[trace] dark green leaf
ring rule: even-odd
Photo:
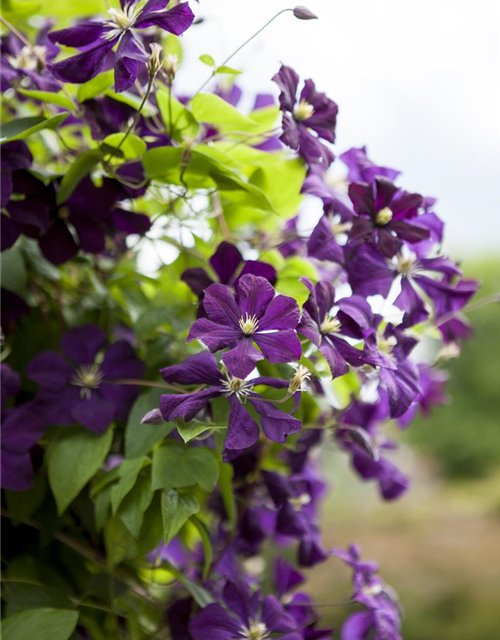
[[[136,458],[147,454],[154,446],[158,442],[162,440],[174,429],[174,423],[168,423],[157,425],[140,424],[142,419],[149,411],[158,407],[160,396],[165,392],[161,389],[157,389],[153,388],[146,393],[141,395],[136,401],[131,410],[125,432],[125,450],[127,458]]]
[[[115,515],[122,501],[134,486],[141,470],[148,462],[147,458],[141,456],[140,458],[128,459],[123,462],[119,468],[119,475],[120,479],[118,483],[114,485],[111,490],[111,502],[113,515]]]
[[[77,98],[80,103],[94,98],[102,94],[113,84],[114,74],[114,70],[110,70],[96,76],[96,77],[85,83],[79,86],[77,93]]]
[[[200,506],[197,500],[193,496],[181,494],[173,489],[167,489],[162,492],[161,505],[165,545],[167,544],[178,534],[180,530],[192,515],[196,514],[200,510]]]
[[[139,537],[144,518],[145,513],[151,503],[154,494],[151,487],[151,472],[149,468],[144,475],[140,475],[134,487],[125,498],[120,506],[118,513],[120,518],[135,539]]]
[[[71,111],[74,107],[72,102],[64,93],[60,92],[57,93],[45,91],[32,90],[18,89],[18,92],[26,96],[40,101],[44,103],[56,105]]]
[[[202,447],[190,448],[178,442],[172,441],[165,443],[155,451],[153,458],[153,488],[179,488],[191,486],[198,484],[207,491],[212,491],[219,475],[219,464],[214,453],[210,450]]]
[[[208,529],[204,522],[195,516],[190,520],[196,528],[201,538],[204,551],[204,566],[202,576],[203,582],[207,579],[209,571],[211,566],[212,560],[212,546],[210,541],[210,537]]]
[[[44,129],[49,129],[53,130],[57,128],[61,122],[65,120],[69,114],[66,113],[53,116],[49,118],[39,117],[29,117],[12,120],[2,125],[2,136],[0,139],[1,144],[10,141],[24,139]]]
[[[76,626],[78,619],[78,612],[69,610],[48,608],[39,608],[16,614],[2,621],[2,636],[3,640],[43,640],[67,640],[72,634]]]

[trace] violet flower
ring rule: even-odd
[[[299,97],[297,96],[299,77],[292,68],[282,65],[279,71],[272,79],[277,84],[281,91],[279,98],[280,106],[283,113],[282,126],[283,132],[280,138],[282,142],[294,150],[309,164],[321,163],[329,167],[334,158],[333,152],[320,140],[325,140],[330,143],[335,142],[335,131],[338,106],[323,93],[316,91],[314,83],[311,79],[306,80]]]
[[[373,323],[373,314],[367,302],[359,296],[353,296],[335,301],[335,289],[331,283],[322,281],[313,286],[309,279],[302,278],[311,293],[303,308],[303,314],[297,331],[311,341],[319,350],[327,361],[333,378],[346,374],[349,370],[349,365],[360,366],[364,365],[363,352],[347,342],[345,337],[362,340],[364,336],[363,332],[369,329]],[[337,307],[337,313],[332,310]]]
[[[1,58],[0,73],[1,87],[2,93],[10,88],[27,88],[55,92],[59,90],[59,85],[46,70],[46,64],[54,59],[59,54],[59,48],[47,40],[47,27],[38,31],[36,42],[32,49],[24,45],[16,35],[10,33],[1,39],[0,50]]]
[[[419,207],[424,203],[421,195],[409,193],[397,188],[390,180],[379,176],[371,184],[359,183],[352,183],[349,188],[349,196],[353,202],[355,215],[352,229],[349,234],[349,241],[368,241],[374,243],[382,255],[389,258],[395,255],[401,245],[403,240],[410,243],[417,243],[429,237],[430,230],[408,221],[417,216]]]
[[[236,299],[227,285],[211,284],[205,291],[203,305],[208,317],[196,320],[189,331],[188,342],[198,339],[214,353],[228,346],[231,349],[222,355],[222,361],[231,375],[244,379],[252,372],[258,361],[266,358],[272,363],[284,363],[299,360],[301,355],[301,345],[295,331],[300,315],[299,307],[293,298],[281,295],[276,296],[273,287],[265,278],[248,274],[241,277],[236,287]],[[255,341],[260,351],[252,345]]]
[[[73,83],[84,83],[96,76],[101,70],[108,55],[118,44],[114,57],[115,91],[119,93],[129,88],[138,77],[139,63],[146,63],[150,56],[145,50],[136,32],[154,26],[173,34],[181,36],[191,25],[195,17],[187,2],[182,2],[165,11],[170,0],[148,0],[145,4],[136,0],[120,0],[121,8],[108,9],[109,19],[103,22],[85,21],[69,28],[51,32],[48,37],[52,42],[80,49],[82,53],[51,65],[51,69],[55,76],[61,80]]]
[[[185,385],[208,385],[203,390],[182,394],[166,394],[161,396],[159,409],[149,413],[142,420],[146,423],[155,423],[159,420],[171,421],[177,419],[191,421],[213,398],[226,397],[230,405],[230,409],[227,434],[225,439],[223,457],[227,460],[234,458],[243,450],[255,444],[259,438],[259,427],[244,405],[248,401],[259,414],[262,430],[267,437],[275,442],[284,443],[289,434],[298,432],[301,427],[300,421],[288,414],[278,409],[270,402],[262,401],[259,395],[253,391],[254,386],[263,385],[285,389],[290,385],[288,381],[271,378],[258,377],[247,381],[239,378],[223,374],[219,371],[215,357],[206,351],[189,357],[181,364],[167,367],[160,371],[165,381]],[[297,405],[301,393],[297,391],[293,396]]]
[[[325,204],[323,215],[312,232],[307,244],[308,246],[308,256],[318,260],[334,262],[340,264],[344,264],[344,250],[336,238],[344,236],[352,229],[353,211],[338,199],[335,198]]]
[[[293,617],[285,612],[274,595],[263,598],[258,591],[252,593],[248,585],[242,581],[233,582],[228,580],[223,589],[222,598],[226,608],[218,603],[209,604],[193,617],[189,625],[189,632],[194,640],[263,640],[271,635],[282,640],[302,640],[302,636],[297,630],[297,625]]]
[[[24,491],[30,489],[33,483],[33,468],[29,451],[38,441],[43,434],[45,425],[32,402],[2,412],[1,431],[1,486],[5,489],[13,491]]]
[[[125,341],[115,342],[106,349],[101,359],[96,358],[105,346],[105,334],[95,325],[85,325],[66,332],[62,337],[61,346],[65,357],[54,351],[46,351],[35,357],[28,366],[26,374],[42,388],[36,398],[41,413],[48,423],[57,426],[66,426],[76,422],[97,433],[103,433],[114,420],[125,421],[131,406],[137,396],[138,390],[137,386],[115,384],[114,380],[140,378],[144,372],[144,364],[139,360],[130,344]]]
[[[400,175],[399,171],[387,167],[383,167],[376,164],[368,158],[366,151],[366,147],[352,148],[343,153],[339,156],[340,160],[348,167],[348,182],[361,182],[368,183],[373,182],[376,177],[384,177],[393,181]]]

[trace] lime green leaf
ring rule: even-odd
[[[57,93],[44,91],[32,90],[18,89],[18,92],[28,97],[38,100],[42,102],[59,106],[70,111],[74,108],[74,104],[72,102],[64,93],[60,92]]]
[[[99,150],[93,150],[82,153],[70,166],[63,177],[57,195],[57,204],[63,204],[70,197],[81,181],[85,177],[90,173],[100,160],[101,156]]]
[[[199,435],[210,429],[228,428],[226,427],[228,426],[207,424],[196,420],[193,420],[187,423],[183,422],[181,419],[176,422],[177,429],[185,443],[187,443]]]
[[[15,20],[25,18],[38,12],[41,6],[40,2],[26,2],[19,0],[3,0],[2,5],[2,13],[10,20]]]
[[[3,640],[37,640],[68,640],[75,629],[79,616],[78,612],[65,609],[39,608],[16,614],[2,621],[2,636]]]
[[[223,65],[224,66],[219,66],[215,71],[216,74],[226,74],[237,75],[242,73],[242,71],[241,70],[237,70],[233,68]]]
[[[133,159],[143,155],[147,148],[146,144],[142,139],[130,133],[125,139],[126,133],[115,133],[110,135],[109,135],[104,139],[103,143],[122,152],[124,157],[127,159]]]
[[[192,515],[196,514],[200,510],[200,506],[197,500],[193,496],[181,494],[173,489],[166,489],[162,494],[161,505],[164,534],[164,541],[166,545],[178,534],[180,530]]]
[[[87,17],[91,15],[100,13],[102,10],[102,0],[71,0],[71,3],[66,0],[44,0],[42,9],[37,13],[48,16],[52,19],[58,17],[66,17],[74,20],[79,17]]]
[[[142,98],[134,94],[127,91],[122,92],[118,94],[111,90],[105,92],[106,96],[117,101],[128,105],[138,111],[142,103]],[[146,102],[142,109],[142,113],[147,116],[151,116],[156,114],[157,110],[150,102]]]
[[[208,529],[204,522],[197,517],[193,517],[191,521],[196,528],[201,538],[204,551],[204,565],[202,575],[202,580],[205,581],[208,576],[212,561],[212,546],[210,541],[210,537]]]
[[[199,122],[206,122],[215,125],[222,131],[227,132],[258,133],[262,131],[261,126],[250,118],[240,113],[237,109],[215,94],[200,93],[194,97],[191,103],[191,110],[195,118]]]
[[[70,429],[66,428],[57,429],[48,446],[47,457],[49,483],[57,504],[58,513],[62,514],[91,478],[95,475],[102,465],[110,448],[113,436],[113,432],[111,428],[102,435],[98,435],[79,425]]]
[[[215,66],[215,62],[213,58],[213,57],[208,54],[204,54],[199,56],[199,60],[205,64],[206,65],[211,67]]]
[[[156,95],[159,109],[167,131],[171,132],[172,136],[180,141],[184,137],[195,137],[198,132],[198,125],[192,113],[180,102],[172,96],[169,104],[169,97],[170,93],[167,88],[163,87],[158,90]],[[170,118],[170,110],[173,116]],[[171,126],[170,119],[173,121]]]
[[[153,388],[146,393],[139,396],[131,410],[125,431],[125,450],[127,458],[136,458],[147,454],[153,447],[158,442],[162,440],[173,430],[175,425],[171,423],[156,425],[141,424],[142,418],[150,411],[158,407],[160,397],[165,390]]]
[[[179,63],[183,60],[183,52],[180,37],[173,34],[168,34],[163,40],[164,54],[165,58],[168,55],[176,55]]]
[[[198,484],[207,491],[212,491],[217,481],[219,473],[219,465],[214,453],[210,449],[200,448],[190,448],[178,442],[171,441],[165,443],[155,451],[153,458],[153,488],[181,488]]]
[[[96,76],[96,77],[78,87],[77,95],[77,99],[80,103],[94,98],[100,95],[110,88],[113,83],[114,78],[114,74],[113,70],[109,70]]]
[[[143,457],[125,460],[119,467],[119,475],[120,479],[118,483],[113,486],[111,492],[111,502],[113,515],[115,515],[122,501],[125,497],[133,488],[137,480],[139,474],[141,470],[148,462],[147,458]]]
[[[42,130],[46,129],[55,130],[67,117],[69,113],[62,113],[49,118],[39,117],[28,117],[11,120],[2,125],[2,135],[0,139],[1,144],[10,141],[24,139]]]
[[[237,510],[233,484],[233,467],[229,464],[223,463],[220,469],[220,473],[218,482],[228,519],[231,526],[231,530],[235,531]]]

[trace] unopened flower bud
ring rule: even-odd
[[[169,80],[170,85],[172,83],[175,77],[179,67],[179,57],[175,54],[167,54],[165,61],[165,70]]]
[[[319,18],[306,7],[298,5],[293,10],[293,15],[297,18],[301,20],[310,20],[317,19]]]
[[[311,374],[307,368],[303,365],[299,365],[293,377],[290,381],[288,389],[289,394],[293,394],[300,390],[304,381],[310,379]]]
[[[159,409],[154,409],[149,412],[142,418],[141,423],[142,424],[159,425],[164,423],[165,421]]]
[[[156,43],[150,44],[151,52],[147,65],[148,71],[150,78],[154,78],[162,67],[162,63],[161,54],[163,48],[160,44]]]

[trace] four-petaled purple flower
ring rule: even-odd
[[[34,358],[28,366],[26,374],[42,388],[36,398],[37,406],[47,422],[55,426],[65,426],[76,422],[97,433],[103,433],[114,420],[125,421],[139,389],[133,385],[114,383],[121,379],[136,379],[142,376],[145,368],[143,363],[136,355],[131,345],[125,341],[119,341],[112,344],[107,348],[101,359],[97,357],[105,346],[105,334],[95,325],[85,325],[66,332],[62,337],[61,346],[66,358],[54,351],[43,352]]]
[[[335,142],[335,131],[338,106],[323,93],[316,91],[314,82],[310,79],[306,80],[299,97],[297,95],[299,76],[292,68],[282,65],[279,71],[273,78],[281,91],[279,98],[280,106],[283,113],[282,122],[283,133],[280,138],[282,142],[294,150],[309,164],[321,163],[327,166],[332,163],[334,156],[332,152],[321,140],[325,140],[330,143]]]
[[[290,297],[275,294],[274,287],[264,278],[248,274],[240,278],[236,288],[236,300],[229,287],[215,283],[206,288],[203,303],[208,318],[200,318],[191,326],[187,341],[198,339],[213,352],[230,347],[222,356],[222,361],[231,375],[244,379],[252,372],[258,362],[265,357],[272,363],[284,363],[299,360],[301,356],[301,345],[295,331],[300,317],[300,311],[296,301]],[[254,341],[258,345],[260,351],[253,346]]]
[[[259,427],[244,405],[248,401],[259,414],[262,430],[267,437],[275,442],[284,443],[289,434],[298,432],[301,427],[300,421],[275,407],[272,403],[264,400],[252,390],[255,386],[264,385],[284,390],[290,386],[288,381],[273,378],[259,377],[246,381],[242,379],[223,374],[219,371],[215,357],[206,351],[189,357],[182,364],[170,366],[160,370],[165,381],[185,385],[207,385],[206,389],[183,394],[166,394],[161,396],[160,409],[149,413],[142,420],[146,423],[179,419],[190,422],[207,405],[210,400],[219,397],[226,397],[230,405],[228,426],[223,455],[226,460],[234,458],[243,450],[255,444],[259,437]],[[296,406],[300,397],[300,391],[293,390]]]
[[[121,8],[108,9],[109,19],[104,22],[84,21],[75,26],[50,33],[49,38],[52,42],[80,49],[82,53],[51,65],[51,70],[58,79],[73,83],[84,83],[97,75],[103,67],[106,59],[114,47],[118,45],[114,55],[115,91],[121,92],[129,88],[138,77],[139,63],[145,64],[149,57],[135,31],[152,27],[157,27],[175,35],[181,35],[190,27],[194,19],[194,15],[187,2],[182,2],[165,11],[170,0],[148,0],[145,4],[136,0],[120,0]]]
[[[223,589],[222,598],[226,608],[218,603],[210,604],[193,617],[189,625],[189,631],[194,640],[263,640],[271,636],[283,640],[302,640],[302,636],[297,630],[297,624],[293,616],[287,614],[274,596],[267,596],[263,599],[258,591],[252,593],[249,586],[242,581],[228,581]]]

